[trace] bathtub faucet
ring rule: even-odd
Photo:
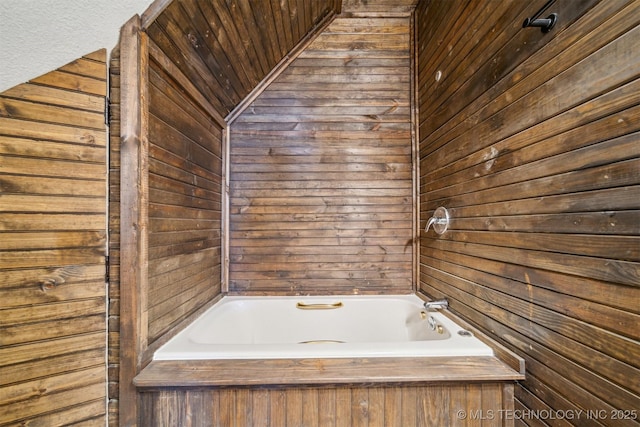
[[[427,311],[433,311],[443,309],[447,309],[448,307],[448,301],[445,297],[444,299],[430,301],[424,302],[424,306]]]
[[[438,234],[442,234],[447,231],[450,221],[450,217],[449,213],[447,209],[441,206],[436,209],[433,215],[427,222],[424,231],[427,232],[432,225],[434,230]]]

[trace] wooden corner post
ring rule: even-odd
[[[144,365],[143,355],[147,345],[148,323],[146,319],[147,307],[148,265],[148,60],[146,34],[141,31],[140,18],[137,14],[122,27],[120,38],[121,64],[121,131],[120,214],[121,256],[120,297],[120,362],[119,385],[119,417],[121,426],[133,426],[137,424],[138,401],[136,389],[132,380]]]

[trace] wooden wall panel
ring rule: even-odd
[[[105,382],[106,378],[105,260],[106,250],[106,130],[104,119],[106,88],[106,59],[104,50],[99,50],[45,75],[0,93],[0,278],[0,425],[66,425],[77,423],[104,425],[106,418]]]
[[[348,16],[355,17],[359,16],[363,17],[382,16],[386,17],[397,16],[410,16],[412,13],[418,1],[419,0],[342,0],[342,12],[344,16]]]
[[[188,424],[194,426],[235,426],[239,427],[258,426],[289,427],[300,426],[462,426],[514,426],[513,384],[491,383],[459,384],[454,383],[417,386],[360,386],[312,388],[257,388],[173,389],[145,392],[141,393],[140,425],[157,427]],[[477,405],[470,409],[469,404],[477,401]]]
[[[302,2],[297,0],[248,2],[215,0],[210,1],[174,0],[162,12],[145,24],[150,38],[164,51],[167,56],[208,100],[218,113],[225,117],[232,112],[289,53],[304,38],[327,17],[340,10],[340,2],[336,0],[309,0]]]
[[[203,107],[189,97],[190,88],[180,87],[152,55],[149,66],[149,241],[149,278],[147,315],[148,319],[148,344],[152,343],[178,323],[210,302],[221,290],[221,238],[222,129]]]
[[[412,154],[410,96],[410,18],[337,18],[231,125],[230,218],[230,291],[237,293],[406,293],[412,290]]]
[[[640,408],[640,388],[635,380],[640,375],[640,288],[640,70],[636,52],[640,36],[640,3],[629,1],[556,2],[546,13],[558,12],[562,19],[548,35],[534,28],[521,29],[523,19],[535,13],[545,2],[472,3],[436,0],[420,3],[417,10],[419,86],[420,214],[423,226],[438,205],[450,208],[452,229],[440,237],[431,231],[421,235],[420,289],[434,297],[448,297],[451,309],[525,358],[528,378],[515,390],[517,409],[602,411],[600,419],[570,421],[575,424],[638,425],[638,416],[627,413],[626,419],[612,421],[616,414]]]

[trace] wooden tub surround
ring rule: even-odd
[[[337,425],[402,426],[436,426],[481,425],[512,426],[514,421],[506,416],[514,411],[514,383],[525,378],[523,360],[485,337],[478,336],[494,348],[496,356],[460,357],[432,357],[301,359],[152,361],[134,380],[140,396],[139,426],[193,425],[198,426],[262,425],[267,426]],[[480,419],[480,414],[506,414],[489,421]],[[467,324],[448,313],[453,320],[467,328]]]
[[[459,336],[459,331],[475,334],[465,323],[446,312],[432,313],[451,336],[445,339],[435,339],[427,334],[416,335],[415,327],[429,329],[428,320],[421,318],[422,300],[414,295],[399,296],[341,296],[345,307],[326,309],[320,313],[300,313],[295,322],[303,327],[277,326],[284,318],[296,317],[295,301],[305,297],[251,299],[247,297],[227,300],[198,320],[185,336],[156,352],[154,359],[133,381],[140,393],[141,425],[164,425],[189,421],[197,425],[228,425],[250,414],[258,418],[242,421],[238,425],[298,426],[303,425],[358,425],[364,422],[370,426],[408,425],[463,425],[466,421],[460,414],[461,410],[471,409],[476,413],[507,413],[513,410],[513,393],[515,381],[524,379],[524,365],[520,358],[481,336],[472,338]],[[214,351],[215,344],[200,354],[198,345],[203,342],[238,342],[235,337],[214,338],[206,336],[214,329],[225,324],[236,325],[243,342],[232,350]],[[345,339],[339,344],[289,344],[315,335]],[[264,352],[264,359],[250,358],[247,347],[263,348],[260,343],[267,343],[272,352]],[[251,402],[221,400],[221,393],[233,396],[248,394]],[[403,351],[403,340],[416,345],[410,353]],[[376,324],[376,319],[384,319],[393,326]],[[326,327],[314,328],[321,318]],[[451,351],[446,358],[436,350]],[[405,400],[402,406],[396,406],[398,397]],[[294,396],[301,393],[302,401],[296,401]],[[511,425],[501,419],[497,425]],[[316,301],[332,301],[320,296]],[[284,400],[279,405],[274,396]],[[252,318],[252,311],[261,313]],[[372,352],[361,353],[364,347]],[[272,328],[279,332],[274,338]],[[242,326],[244,316],[249,317]]]
[[[246,426],[253,425],[276,426],[329,425],[410,426],[435,426],[480,425],[479,422],[467,423],[460,411],[470,409],[488,414],[513,411],[514,382],[524,377],[494,358],[385,359],[331,359],[214,361],[182,362],[152,362],[135,380],[140,392],[140,426],[190,425],[197,426]],[[506,420],[497,420],[492,425],[514,425]]]

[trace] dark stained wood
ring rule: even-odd
[[[160,1],[153,4],[145,18],[144,27],[154,42],[193,84],[202,95],[207,98],[221,116],[227,116],[291,51],[303,39],[322,21],[340,11],[340,3],[335,0],[313,0],[302,2],[291,0],[276,2],[265,1],[257,2],[215,0],[209,3],[191,0],[177,0],[172,2]]]
[[[606,410],[636,408],[640,403],[640,389],[634,380],[640,373],[639,317],[640,283],[638,251],[640,231],[638,124],[640,77],[633,47],[640,41],[638,3],[625,1],[607,2],[556,3],[553,8],[565,18],[547,35],[535,30],[518,28],[520,23],[543,3],[502,2],[491,6],[494,17],[507,25],[485,25],[480,10],[470,9],[465,2],[433,1],[418,4],[416,15],[418,34],[420,169],[420,218],[423,225],[438,205],[446,206],[452,215],[451,230],[443,235],[420,233],[420,289],[433,297],[447,297],[453,311],[525,359],[528,378],[514,389],[515,408],[523,410]],[[637,419],[620,420],[620,425],[638,425]],[[441,32],[454,22],[458,23],[447,33]]]
[[[208,101],[208,100],[204,98],[200,92],[198,92],[185,75],[181,73],[177,66],[172,62],[162,53],[157,45],[153,41],[149,41],[149,46],[150,54],[159,64],[170,75],[172,79],[176,80],[182,88],[186,89],[189,95],[196,100],[197,104],[202,108],[206,110],[207,114],[211,116],[221,128],[225,124],[224,120]]]
[[[448,390],[410,387],[300,388],[244,388],[143,392],[140,420],[161,425],[195,407],[193,423],[258,424],[269,418],[276,425],[328,424],[383,425],[447,425],[458,409],[625,409],[638,407],[638,388],[628,380],[638,376],[638,252],[640,184],[638,180],[638,67],[633,67],[633,49],[638,43],[638,2],[623,1],[559,2],[562,20],[550,34],[520,28],[522,21],[546,2],[484,2],[426,1],[418,3],[415,24],[418,35],[412,50],[410,18],[415,1],[345,0],[340,18],[294,59],[286,55],[341,6],[337,2],[259,1],[157,1],[143,19],[153,43],[150,77],[154,112],[150,115],[149,238],[149,272],[154,279],[142,310],[151,338],[145,356],[222,292],[227,284],[210,280],[224,274],[225,256],[230,264],[230,291],[240,293],[411,292],[415,209],[420,209],[421,226],[439,204],[452,208],[452,230],[443,236],[421,234],[418,288],[434,297],[448,296],[453,310],[527,360],[528,377],[517,386],[459,385]],[[59,219],[98,223],[101,216],[89,211],[91,187],[70,195],[64,181],[66,137],[88,142],[84,134],[42,123],[24,130],[19,115],[0,118],[0,123],[15,128],[14,138],[30,138],[32,152],[48,152],[53,160],[47,176],[18,180],[13,140],[0,140],[11,175],[3,184],[13,189],[50,188],[65,200],[78,196],[82,203],[57,213]],[[37,217],[44,200],[12,197],[7,200],[25,210],[12,216],[6,245],[17,241],[23,231],[38,230],[40,239],[26,239],[24,251],[40,251],[38,274],[51,279],[61,291],[75,296],[83,282],[59,283],[59,277],[75,277],[76,271],[46,271],[49,260],[63,253],[46,250],[50,225]],[[37,111],[39,100],[28,87],[3,104],[5,110]],[[224,235],[226,176],[231,170],[230,235]],[[411,104],[411,52],[417,52],[417,103]],[[411,134],[419,134],[419,180],[413,176]],[[34,313],[17,305],[8,318],[20,321]],[[87,84],[87,90],[96,93],[82,109],[93,112],[101,93]],[[99,234],[64,235],[61,241],[101,239]],[[97,138],[81,155],[91,159],[104,141]],[[10,325],[11,331],[27,335],[37,333],[35,328]],[[65,115],[68,123],[88,123],[86,117]],[[225,139],[231,140],[231,164],[226,164]],[[23,163],[32,171],[42,170],[42,162]],[[114,306],[118,308],[120,288],[113,287]],[[234,120],[230,134],[222,131],[228,118]],[[13,305],[23,294],[10,287]],[[272,71],[277,64],[289,64],[285,71]],[[413,199],[416,185],[420,193],[420,204]],[[11,259],[18,263],[24,252],[16,252]],[[50,333],[64,334],[67,323]],[[63,249],[72,258],[81,252]],[[77,311],[96,307],[68,306]],[[91,168],[81,170],[88,181]],[[115,356],[120,348],[110,340]],[[109,192],[121,190],[116,181]]]
[[[141,426],[171,425],[175,423],[197,426],[223,425],[254,426],[296,426],[307,425],[336,426],[474,426],[487,425],[514,426],[514,417],[500,416],[514,409],[513,403],[508,401],[513,392],[513,384],[489,383],[463,385],[453,383],[449,384],[433,384],[419,387],[408,385],[377,385],[361,387],[283,388],[235,388],[152,390],[141,393]],[[467,402],[478,401],[470,414]],[[489,420],[487,415],[482,418],[482,414],[495,414],[495,418]]]
[[[295,44],[291,51],[280,60],[276,65],[243,99],[227,116],[226,119],[229,124],[232,124],[241,113],[252,104],[277,77],[302,53],[318,34],[322,32],[332,21],[336,17],[332,14],[328,14],[314,26],[314,28]]]
[[[105,225],[106,128],[104,122],[104,107],[106,91],[106,50],[100,50],[70,63],[52,72],[0,93],[0,270],[0,425],[38,425],[105,424],[107,415],[104,379],[106,375],[105,290],[105,264],[106,238]]]
[[[369,17],[382,16],[386,17],[397,16],[410,16],[419,0],[342,0],[342,11],[343,15],[356,17],[360,16]]]
[[[0,114],[5,117],[16,119],[27,120],[36,117],[45,122],[53,122],[74,127],[79,127],[98,128],[105,122],[100,113],[71,109],[65,106],[49,105],[45,105],[35,102],[29,101],[25,101],[21,99],[3,98],[0,102]]]
[[[134,16],[122,27],[120,43],[120,62],[121,66],[120,79],[120,216],[120,257],[119,261],[120,281],[120,320],[119,329],[120,347],[119,385],[120,421],[121,425],[134,424],[137,412],[136,391],[131,381],[142,365],[143,353],[147,345],[148,327],[145,315],[148,282],[148,130],[148,54],[145,35],[139,31],[140,27],[139,16]]]
[[[212,105],[197,92],[190,83],[181,77],[179,81],[172,80],[171,76],[177,68],[158,48],[150,50],[151,57],[149,71],[149,188],[149,280],[147,313],[150,345],[182,320],[212,301],[221,290],[221,250],[220,231],[221,227],[222,139],[221,119]]]
[[[110,275],[108,283],[108,349],[108,376],[107,380],[108,400],[108,426],[114,427],[119,425],[119,400],[120,336],[119,330],[120,326],[120,188],[120,145],[121,96],[120,87],[121,83],[120,43],[112,50],[109,62],[109,92],[110,96],[109,105],[110,114],[109,121],[110,128],[109,145],[109,192],[108,196],[109,204],[108,220],[109,240],[109,263]]]
[[[410,292],[412,259],[412,193],[410,113],[410,23],[408,18],[338,18],[298,56],[234,122],[231,128],[230,215],[230,292],[271,293]]]
[[[112,303],[110,345],[114,346],[110,358],[110,411],[115,415],[113,423],[134,424],[137,410],[131,380],[137,371],[149,361],[154,350],[172,334],[214,302],[222,290],[224,248],[221,230],[224,220],[225,116],[255,89],[279,62],[287,63],[291,49],[312,38],[312,33],[339,11],[341,5],[334,1],[261,3],[229,2],[164,1],[155,1],[142,18],[142,22],[123,27],[121,38],[126,42],[115,52],[112,91],[112,125],[123,137],[112,141],[111,172],[121,176],[110,183],[112,245],[110,251],[115,279],[111,284],[110,295]],[[140,43],[135,37],[144,28]]]
[[[138,387],[147,388],[173,386],[182,387],[209,386],[269,386],[300,385],[311,386],[343,384],[412,383],[474,381],[506,381],[522,379],[523,375],[512,369],[495,357],[453,357],[443,358],[434,357],[430,358],[380,358],[358,359],[299,359],[180,361],[152,361],[134,381]]]

